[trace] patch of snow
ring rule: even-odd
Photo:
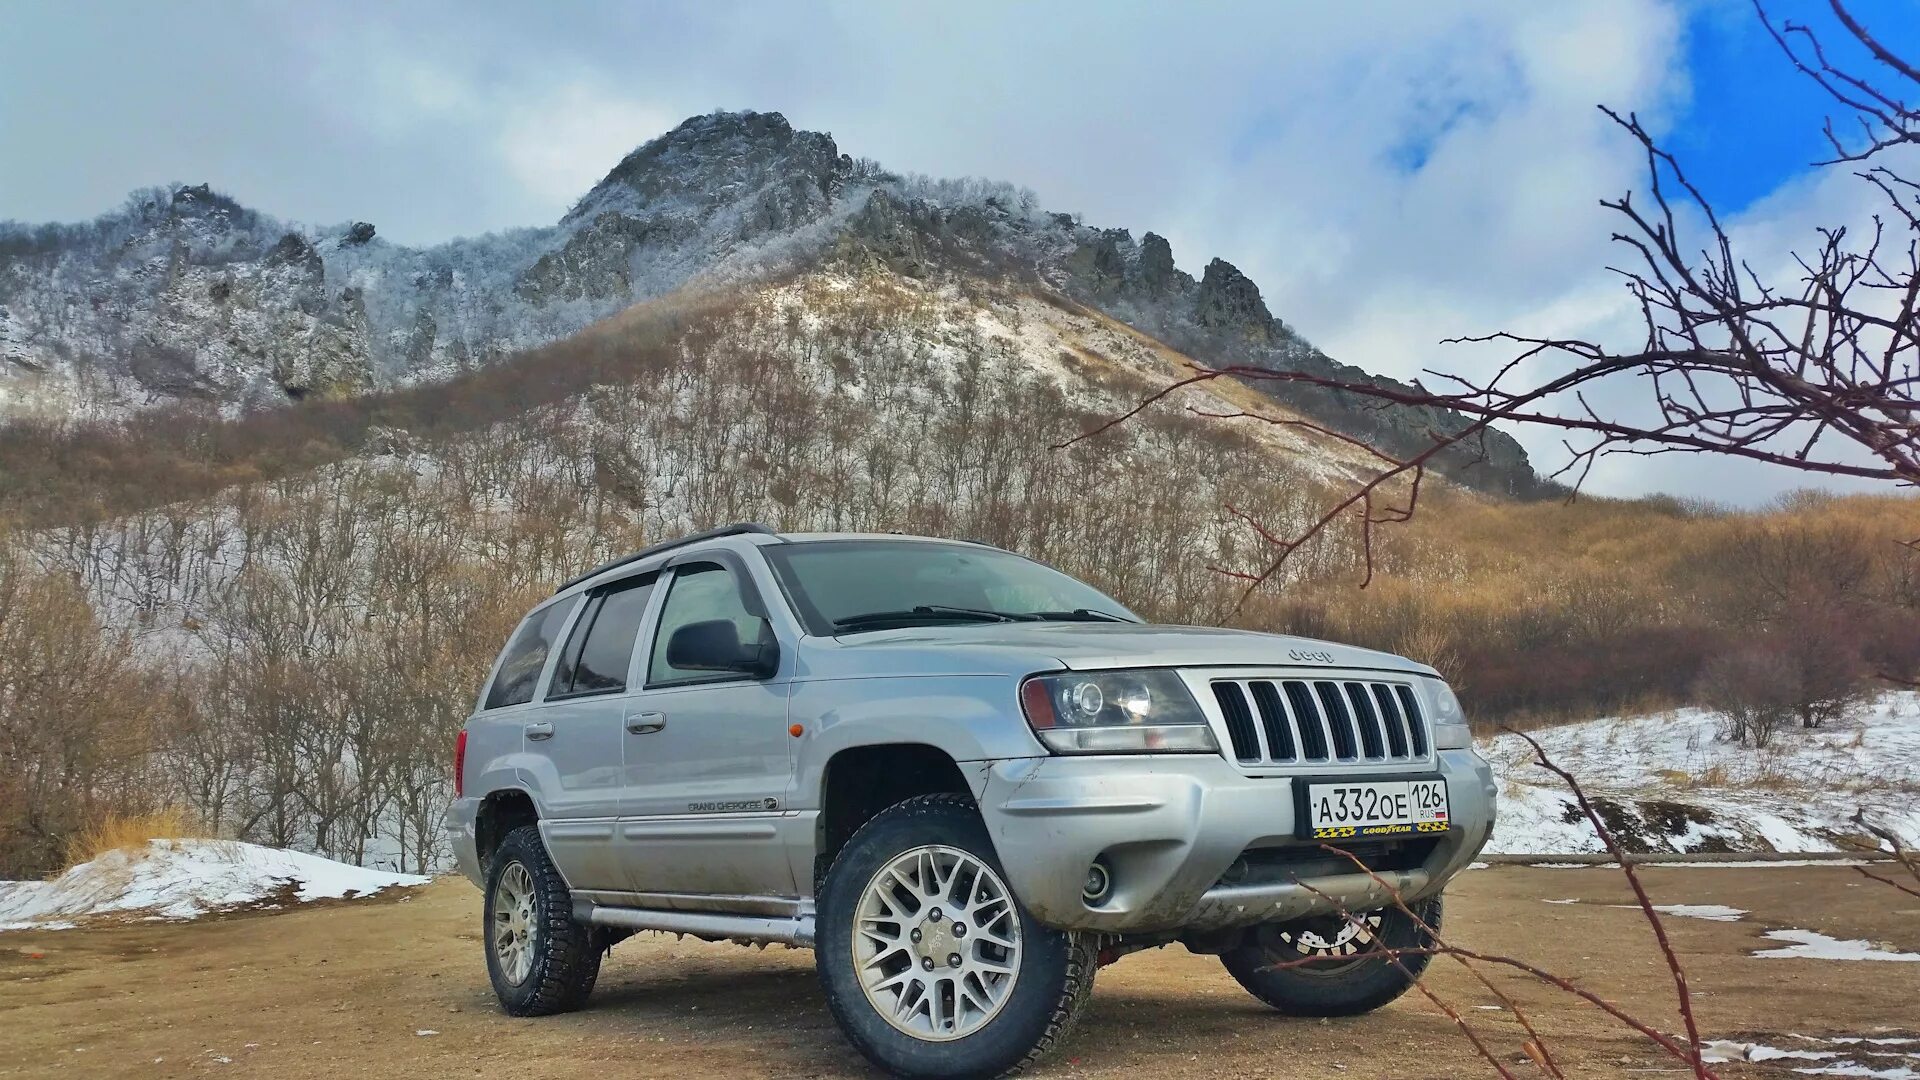
[[[1920,692],[1884,693],[1849,721],[1821,729],[1784,731],[1767,750],[1736,746],[1717,739],[1718,717],[1707,709],[1687,708],[1648,716],[1603,718],[1532,732],[1552,759],[1576,775],[1610,822],[1633,833],[1623,839],[1630,849],[1673,852],[1722,851],[1826,852],[1848,850],[1842,839],[1857,839],[1862,831],[1849,820],[1857,808],[1916,848],[1920,843]],[[1534,763],[1532,750],[1518,737],[1504,734],[1482,745],[1500,783],[1499,815],[1488,852],[1544,855],[1601,852],[1605,849],[1568,791]]]
[[[1713,1040],[1702,1046],[1702,1059],[1711,1063],[1742,1062],[1758,1062],[1778,1060],[1801,1060],[1824,1061],[1840,1056],[1836,1051],[1814,1051],[1784,1050],[1757,1043],[1722,1040]]]
[[[1914,1040],[1902,1039],[1881,1040],[1851,1036],[1820,1038],[1794,1034],[1787,1037],[1818,1046],[1840,1046],[1845,1050],[1811,1049],[1784,1049],[1763,1043],[1737,1040],[1712,1040],[1702,1046],[1702,1059],[1711,1064],[1742,1062],[1747,1063],[1775,1062],[1797,1074],[1874,1078],[1878,1080],[1920,1080],[1920,1054],[1885,1048],[1910,1044]]]
[[[1655,911],[1664,915],[1721,922],[1731,922],[1738,921],[1747,914],[1746,910],[1722,905],[1704,904],[1699,905],[1679,904],[1653,905]],[[1583,902],[1577,898],[1543,899],[1544,903],[1556,905],[1574,905]],[[1635,904],[1611,904],[1606,906],[1615,909],[1639,911],[1639,906]]]
[[[1782,860],[1735,860],[1727,861],[1689,860],[1638,864],[1639,870],[1683,869],[1752,869],[1869,866],[1867,860],[1853,859],[1786,859]],[[1618,862],[1539,862],[1525,864],[1531,868],[1566,869],[1600,869],[1618,871]]]
[[[1920,953],[1905,953],[1880,949],[1869,941],[1836,939],[1816,932],[1799,929],[1769,930],[1765,936],[1772,940],[1797,943],[1781,948],[1756,951],[1753,955],[1758,957],[1909,962],[1920,962]]]
[[[1722,905],[1704,904],[1700,905],[1670,904],[1670,905],[1653,905],[1654,910],[1661,914],[1679,917],[1721,922],[1733,922],[1738,921],[1749,912],[1745,910]],[[1610,905],[1617,908],[1638,910],[1638,905]]]
[[[1851,859],[1840,859],[1818,860],[1791,860],[1685,861],[1655,864],[1660,867],[1753,869],[1772,868],[1843,867],[1868,866],[1867,860]]]
[[[307,854],[232,841],[204,840],[152,840],[145,848],[110,852],[47,881],[0,882],[0,930],[72,928],[78,920],[102,915],[147,913],[149,918],[182,919],[257,902],[290,886],[299,901],[365,896],[387,888],[424,885],[427,878],[356,867]]]

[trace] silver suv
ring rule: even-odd
[[[449,830],[462,872],[483,888],[487,971],[506,1012],[534,1016],[580,1006],[610,945],[640,929],[812,947],[829,1006],[849,1039],[877,1065],[910,1077],[998,1076],[1029,1064],[1063,1037],[1089,995],[1095,969],[1129,952],[1174,943],[1213,956],[1252,994],[1289,1016],[1369,1012],[1400,995],[1426,959],[1382,950],[1421,948],[1440,917],[1440,889],[1479,852],[1492,827],[1495,789],[1453,694],[1431,668],[1399,657],[1320,641],[1219,629],[1147,625],[1111,598],[1042,564],[981,544],[888,535],[785,535],[743,524],[656,545],[570,582],[529,614],[508,643],[460,739]],[[1389,886],[1412,905],[1417,921],[1393,906]]]

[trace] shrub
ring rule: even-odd
[[[1797,682],[1785,663],[1780,649],[1773,643],[1755,643],[1725,653],[1706,663],[1697,686],[1700,700],[1721,715],[1721,737],[1727,741],[1765,749],[1778,732],[1792,724],[1797,714]]]

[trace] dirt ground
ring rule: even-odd
[[[480,956],[477,891],[460,879],[442,879],[401,899],[349,901],[182,923],[0,934],[0,1076],[164,1077],[215,1074],[286,1077],[811,1077],[872,1075],[837,1034],[816,984],[809,952],[761,950],[643,935],[617,946],[588,1008],[571,1016],[515,1021],[496,1010]],[[1920,902],[1839,866],[1755,869],[1649,868],[1644,872],[1658,903],[1725,904],[1753,913],[1738,923],[1669,918],[1669,930],[1689,969],[1704,1033],[1711,1037],[1920,1034],[1920,963],[1753,958],[1765,928],[1795,927],[1920,953]],[[1063,1052],[1036,1075],[1065,1077],[1156,1076],[1447,1077],[1493,1075],[1444,1015],[1415,993],[1369,1018],[1308,1022],[1277,1017],[1239,989],[1214,960],[1173,947],[1133,955],[1100,972],[1092,1007]],[[1447,926],[1456,943],[1526,958],[1624,1004],[1666,1030],[1677,1030],[1671,983],[1638,912],[1607,906],[1631,901],[1617,870],[1499,867],[1469,872],[1450,889]],[[1497,979],[1532,1016],[1570,1076],[1636,1077],[1687,1072],[1590,1007],[1523,977]],[[1510,1014],[1454,963],[1438,962],[1429,982],[1522,1077],[1539,1073],[1519,1052],[1524,1038]],[[1787,1076],[1743,1064],[1721,1067],[1721,1076]]]

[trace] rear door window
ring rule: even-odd
[[[526,703],[532,700],[539,679],[566,618],[577,602],[576,597],[552,604],[529,615],[511,639],[486,699],[485,707],[491,709]]]
[[[657,574],[649,574],[595,591],[573,632],[556,668],[547,696],[551,698],[624,691],[640,627]]]

